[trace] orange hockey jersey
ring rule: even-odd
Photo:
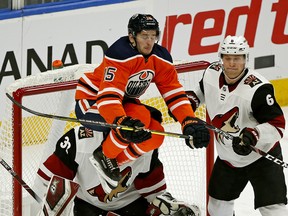
[[[92,100],[96,100],[97,107],[94,107],[108,123],[112,123],[116,117],[126,115],[122,105],[123,97],[138,99],[146,90],[152,82],[154,82],[170,110],[180,123],[188,116],[194,116],[194,113],[184,91],[183,86],[179,83],[176,69],[172,63],[172,58],[169,52],[162,46],[155,44],[152,53],[148,56],[144,56],[131,46],[127,35],[117,40],[107,51],[101,64],[92,72],[84,74],[80,79],[77,86],[75,98],[77,100],[85,99]]]

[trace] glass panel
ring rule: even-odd
[[[75,2],[75,0],[29,0],[24,0],[24,6],[32,5],[37,4],[51,3],[56,2],[64,2],[62,3],[67,2]],[[82,0],[76,0],[77,1],[84,1]]]
[[[11,9],[11,4],[12,0],[0,0],[0,9]]]

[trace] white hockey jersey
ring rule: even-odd
[[[103,136],[101,132],[93,131],[82,126],[71,129],[58,140],[54,153],[39,167],[38,174],[47,184],[53,174],[54,174],[76,182],[76,183],[81,184],[76,196],[81,199],[104,210],[112,210],[119,209],[127,205],[142,196],[148,199],[148,202],[156,196],[160,191],[164,191],[166,188],[166,184],[164,178],[162,163],[158,159],[158,154],[157,150],[146,153],[134,161],[123,165],[120,168],[123,178],[117,188],[113,190],[108,194],[105,193],[98,178],[97,172],[90,162],[88,157],[91,157],[93,152],[101,143],[103,139]]]
[[[274,146],[279,144],[279,140],[283,137],[285,126],[285,120],[281,108],[275,100],[273,86],[265,78],[255,71],[246,68],[245,75],[233,85],[228,85],[225,81],[220,62],[214,62],[206,70],[200,83],[200,88],[195,92],[202,103],[205,103],[210,118],[214,126],[232,134],[237,137],[243,128],[247,127],[256,128],[259,133],[259,140],[256,147],[267,152]],[[242,167],[252,163],[261,157],[258,153],[252,152],[247,156],[242,156],[235,153],[232,147],[232,141],[227,139],[220,135],[215,133],[215,139],[217,151],[220,158],[226,161],[235,167]]]

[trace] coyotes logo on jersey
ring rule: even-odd
[[[98,198],[101,202],[105,202],[106,203],[113,200],[113,198],[117,198],[120,193],[124,192],[128,189],[129,185],[127,183],[131,176],[132,171],[131,167],[128,166],[121,172],[123,177],[122,178],[119,182],[116,188],[115,188],[108,194],[105,193],[101,185],[97,185],[97,186],[86,191],[92,196],[98,196]]]
[[[239,108],[237,107],[235,107],[223,114],[219,114],[214,117],[212,121],[213,125],[218,128],[219,128],[224,131],[230,133],[235,133],[239,132],[240,129],[238,125],[235,124],[237,119],[238,119],[239,113]],[[216,134],[216,139],[217,139],[219,143],[225,144],[223,140],[224,138],[224,136],[219,134]]]

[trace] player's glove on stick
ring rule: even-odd
[[[234,137],[232,143],[234,152],[240,155],[245,156],[249,155],[251,153],[252,149],[250,146],[250,145],[255,146],[257,142],[259,139],[259,134],[256,129],[245,127],[240,133],[239,137]]]
[[[196,118],[192,117],[187,117],[183,120],[182,125],[182,130],[184,135],[189,135],[193,136],[193,140],[187,139],[185,141],[188,146],[193,149],[194,148],[198,148],[207,147],[209,143],[210,138],[210,134],[208,129]]]
[[[139,120],[137,119],[135,119],[129,116],[124,116],[120,117],[117,117],[114,122],[115,124],[120,125],[131,127],[136,129],[140,129],[138,131],[134,131],[118,129],[119,128],[114,129],[118,138],[123,141],[123,140],[127,142],[140,143],[147,140],[151,138],[151,133],[150,131],[142,130],[142,127],[143,129],[145,125]]]

